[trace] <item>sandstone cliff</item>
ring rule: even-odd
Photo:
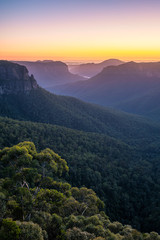
[[[29,76],[27,68],[24,66],[19,65],[11,62],[1,60],[0,63],[0,94],[11,94],[24,93],[32,90],[38,88],[38,85],[33,75]]]

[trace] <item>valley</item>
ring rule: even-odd
[[[118,220],[124,224],[130,224],[134,227],[142,231],[155,231],[159,232],[159,224],[154,216],[155,207],[158,203],[157,201],[158,197],[160,176],[159,161],[160,124],[140,116],[131,114],[92,104],[86,103],[75,98],[55,95],[48,92],[39,86],[33,76],[28,75],[26,68],[20,66],[13,63],[2,61],[0,64],[1,69],[5,67],[10,73],[6,81],[2,81],[1,87],[0,104],[0,123],[1,129],[0,148],[9,147],[24,141],[33,141],[39,151],[48,147],[56,152],[67,161],[70,170],[68,175],[63,178],[74,186],[79,187],[84,186],[93,189],[105,203],[105,211],[112,221]],[[33,81],[34,85],[24,89],[26,82]],[[21,70],[26,73],[19,78]],[[14,88],[11,86],[14,80]],[[3,73],[1,79],[5,78]]]

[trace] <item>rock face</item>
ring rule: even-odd
[[[11,94],[24,93],[32,90],[38,88],[38,85],[33,75],[29,76],[27,68],[18,64],[6,61],[0,61],[0,94]]]

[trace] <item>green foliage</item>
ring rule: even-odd
[[[21,147],[17,145],[10,148],[6,148],[0,152],[1,157],[1,161],[5,163],[6,165],[10,165],[15,169],[20,168],[26,166],[30,164],[32,160],[32,156],[30,155],[25,147],[21,146]]]
[[[0,158],[1,166],[9,166],[11,170],[10,172],[1,170],[4,178],[1,178],[0,185],[1,195],[0,193],[0,198],[2,202],[2,215],[3,219],[0,228],[0,236],[2,240],[14,239],[17,240],[73,240],[84,240],[104,239],[111,240],[160,240],[160,236],[156,232],[152,232],[149,234],[143,234],[134,229],[130,226],[124,225],[118,222],[111,222],[104,212],[100,211],[104,208],[104,204],[99,198],[93,190],[82,187],[81,188],[73,187],[68,183],[56,181],[50,177],[44,176],[54,170],[50,164],[53,160],[57,165],[61,165],[61,158],[51,150],[48,149],[41,152],[43,152],[40,158],[32,142],[25,142],[13,147],[2,149]],[[26,177],[32,168],[34,171],[36,176],[40,176],[38,182]],[[49,164],[50,168],[48,168],[45,175],[40,175],[39,170],[41,173],[41,163]],[[62,168],[64,171],[68,169],[66,162],[62,159]],[[20,167],[15,168],[15,164],[18,164],[20,161]],[[17,176],[20,172],[24,178]],[[30,155],[30,161],[25,157]],[[23,180],[24,182],[19,186],[19,182]],[[26,161],[28,165],[26,169]],[[12,161],[14,162],[12,167]],[[12,220],[17,220],[16,222]]]
[[[122,231],[123,227],[123,225],[121,223],[117,222],[112,222],[114,223],[111,223],[108,225],[108,229],[112,232],[116,234],[117,233],[121,231]]]
[[[12,118],[25,121],[30,121],[42,123],[48,123],[88,132],[104,133],[113,137],[127,138],[128,140],[135,135],[139,138],[145,136],[149,133],[155,132],[159,128],[156,126],[151,124],[146,120],[140,117],[105,108],[97,105],[86,103],[77,99],[70,97],[59,96],[52,94],[41,88],[37,88],[27,93],[11,94],[6,94],[0,95],[0,116]],[[137,130],[141,128],[141,131]]]
[[[131,224],[138,229],[144,231],[159,231],[160,227],[160,209],[158,203],[160,196],[160,168],[159,161],[160,149],[159,151],[160,136],[158,131],[149,132],[148,138],[144,133],[141,138],[135,134],[130,136],[129,141],[127,138],[126,143],[103,135],[92,133],[86,133],[47,124],[14,121],[6,118],[0,118],[0,144],[1,148],[11,146],[18,143],[18,141],[29,141],[33,140],[39,152],[48,147],[56,152],[66,159],[70,170],[68,176],[62,173],[62,177],[66,179],[71,185],[79,187],[84,186],[93,189],[105,203],[105,211],[110,218],[114,221]],[[43,169],[43,162],[39,162],[34,152],[31,154],[28,149],[28,154],[32,155],[31,167],[27,166],[24,175],[23,171],[17,177],[24,176],[26,181],[30,183],[29,187],[39,186],[40,181],[42,188],[56,189],[68,196],[71,194],[66,188],[64,184],[54,182],[59,174],[47,163]],[[13,176],[13,169],[5,163],[0,162],[0,177]],[[75,211],[74,214],[77,215],[77,204],[75,200],[71,198],[67,200],[68,206],[64,211],[69,213],[73,203]],[[13,182],[6,178],[4,184],[12,190],[13,186]],[[45,174],[42,180],[43,170]],[[55,166],[58,163],[54,160]],[[130,145],[125,144],[130,141]],[[22,145],[26,148],[26,143]]]
[[[40,174],[43,178],[46,176],[49,169],[53,174],[62,175],[63,172],[67,172],[68,171],[68,167],[65,160],[61,158],[58,154],[56,154],[50,149],[46,149],[42,151],[39,153],[37,153],[35,146],[32,142],[23,142],[19,143],[19,144],[9,148],[5,148],[2,150],[0,150],[0,162],[3,169],[5,168],[4,172],[2,172],[2,177],[4,173],[5,177],[7,177],[6,170],[8,174],[8,177],[13,177],[14,181],[18,181],[21,183],[21,187],[26,183],[24,182],[30,179],[34,180],[35,178],[40,177]],[[37,170],[39,170],[39,176]]]
[[[20,232],[20,238],[18,239],[23,240],[44,240],[43,235],[43,234],[42,230],[39,225],[32,222],[21,222],[17,221],[17,225],[18,224],[21,231]]]
[[[46,230],[48,227],[49,226],[51,225],[52,217],[52,215],[50,213],[41,211],[40,210],[38,211],[32,211],[31,221],[38,224],[41,228]]]
[[[2,218],[5,214],[6,210],[6,197],[4,193],[2,192],[0,192],[0,210],[1,216]]]
[[[0,163],[3,169],[2,174],[5,178],[2,182],[2,187],[6,187],[8,182],[9,183],[8,188],[12,194],[12,195],[7,203],[8,208],[6,214],[14,218],[23,220],[30,219],[31,212],[33,207],[33,205],[38,206],[41,210],[50,212],[56,209],[57,205],[53,204],[46,203],[45,197],[49,197],[56,198],[57,204],[62,204],[63,193],[59,193],[58,191],[54,190],[45,190],[41,189],[37,195],[36,189],[31,191],[30,186],[33,186],[38,188],[41,183],[41,179],[43,179],[43,184],[45,181],[45,177],[49,172],[59,175],[64,171],[68,171],[68,167],[65,160],[61,159],[59,155],[54,153],[52,150],[48,149],[43,150],[41,153],[37,153],[36,149],[33,143],[29,142],[24,142],[9,148],[5,148],[2,150],[0,150]],[[4,197],[2,192],[1,194],[2,208],[5,208],[5,203],[3,199]],[[39,204],[39,199],[42,199],[41,206]],[[7,177],[10,177],[11,181],[9,182]],[[56,164],[56,169],[54,168]]]
[[[65,239],[65,226],[63,222],[62,217],[61,217],[58,215],[54,213],[52,216],[52,218],[51,223],[47,229],[48,235],[50,240],[51,239],[61,239],[61,240]]]
[[[71,239],[75,236],[83,238],[103,238],[112,240],[133,239],[159,239],[159,235],[154,232],[147,234],[142,234],[128,225],[122,226],[126,222],[143,231],[160,231],[160,209],[159,205],[160,191],[160,171],[159,158],[160,128],[159,124],[152,123],[139,117],[88,104],[73,98],[56,96],[40,88],[23,94],[6,94],[0,95],[0,115],[28,121],[34,121],[39,123],[17,121],[0,117],[0,148],[5,148],[0,151],[0,215],[2,220],[9,218],[20,221],[20,224],[27,222],[23,227],[28,238],[29,228],[38,229],[32,225],[36,223],[42,228],[34,232],[41,232],[40,238],[48,239],[62,239],[67,237]],[[99,196],[105,201],[105,211],[112,220],[123,222],[110,222],[109,218],[102,212],[104,205]],[[66,159],[70,168],[70,172],[68,176],[68,167],[64,159]],[[3,236],[4,227],[0,228]],[[65,183],[66,179],[71,184]],[[49,124],[59,124],[55,126]]]
[[[11,239],[13,240],[17,240],[21,239],[19,237],[21,233],[21,231],[19,227],[16,222],[11,220],[12,219],[3,219],[0,230],[0,239],[3,240],[7,240]]]
[[[52,190],[46,189],[41,189],[38,193],[35,199],[35,204],[36,208],[37,208],[42,211],[48,212],[52,214],[53,213],[59,213],[59,208],[64,205],[66,198],[63,194],[64,193],[61,193],[56,190],[50,189]]]
[[[71,189],[72,197],[73,195],[74,199],[81,203],[81,214],[86,216],[93,215],[93,213],[97,213],[104,208],[104,203],[98,198],[93,190],[85,188],[84,187],[79,189],[75,187]]]
[[[94,237],[94,234],[91,234],[87,232],[82,231],[78,228],[74,227],[73,229],[68,229],[66,233],[66,239],[69,240],[89,240],[94,239],[95,235]]]

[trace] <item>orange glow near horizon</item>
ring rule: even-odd
[[[98,62],[113,58],[119,59],[125,61],[160,61],[160,51],[146,50],[134,50],[120,49],[106,50],[106,51],[99,49],[95,50],[92,53],[92,49],[89,49],[83,51],[81,48],[79,51],[77,49],[67,50],[65,49],[61,52],[57,50],[52,52],[50,51],[46,52],[45,50],[43,51],[35,51],[34,49],[34,56],[32,50],[28,51],[11,51],[5,52],[4,54],[0,52],[1,59],[6,60],[28,61],[47,60],[61,61],[68,62],[72,61],[79,62]]]
[[[102,61],[111,58],[117,58],[126,61],[134,60],[135,61],[160,61],[160,17],[159,12],[160,8],[160,4],[155,0],[142,1],[141,6],[138,0],[135,0],[132,4],[125,0],[122,0],[120,5],[117,0],[112,4],[107,0],[94,0],[78,1],[68,0],[68,6],[64,0],[54,3],[49,0],[44,1],[40,0],[29,0],[25,3],[19,0],[15,0],[15,6],[11,4],[10,0],[6,0],[0,11],[0,23],[0,29],[1,33],[0,42],[0,59],[13,60],[27,60],[32,61],[48,59],[66,61],[80,61],[84,62],[91,61]]]

